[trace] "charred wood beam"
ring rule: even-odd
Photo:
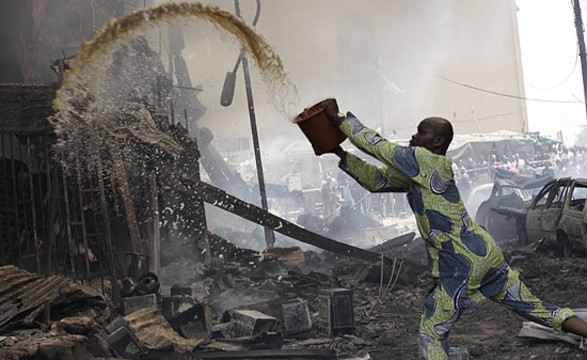
[[[63,195],[66,220],[65,222],[67,234],[67,244],[68,256],[71,268],[72,274],[77,277],[75,262],[75,258],[74,249],[75,245],[74,241],[71,221],[72,217],[70,210],[69,190],[66,173],[62,172]]]
[[[85,251],[84,254],[84,259],[86,278],[91,280],[91,271],[89,258],[87,249],[89,249],[87,235],[88,233],[85,220],[82,182],[81,173],[78,171],[76,171],[76,175],[77,193],[79,210],[79,222],[81,226],[82,235],[82,239]],[[77,168],[80,169],[80,161],[77,155],[75,159]],[[76,244],[78,252],[79,254],[79,244]],[[75,257],[74,252],[69,256]]]
[[[35,204],[35,188],[33,180],[33,175],[29,170],[27,173],[29,189],[30,193],[30,204],[32,223],[32,230],[34,243],[36,266],[36,271],[40,273],[42,268],[41,266],[40,253],[40,244],[38,236],[39,227],[37,221],[37,212]],[[31,138],[27,137],[26,141],[27,141],[26,148],[27,156],[27,160],[30,165],[32,156]]]
[[[97,155],[95,166],[96,166],[96,170],[98,186],[100,202],[100,209],[106,237],[105,238],[106,248],[107,252],[110,256],[109,262],[110,267],[112,292],[112,301],[116,307],[119,307],[121,303],[121,296],[119,292],[116,269],[116,265],[117,261],[114,252],[114,245],[108,213],[106,197],[106,193],[104,181],[101,175],[103,173],[101,157]],[[95,153],[100,154],[96,151]]]
[[[110,142],[109,144],[112,161],[112,167],[117,183],[118,181],[120,192],[121,190],[126,215],[129,233],[131,240],[132,249],[134,252],[143,253],[143,248],[136,213],[132,201],[131,190],[128,181],[124,164],[119,155],[120,151],[114,142]]]
[[[195,195],[197,201],[203,201],[248,220],[271,229],[289,237],[313,246],[342,255],[351,257],[371,262],[381,261],[382,257],[380,254],[346,244],[309,231],[297,225],[275,215],[253,204],[244,201],[231,195],[220,189],[208,184],[192,179],[185,178],[181,180],[187,188],[182,191],[187,191],[188,194]],[[384,257],[384,261],[388,265],[392,264],[391,260]]]
[[[150,256],[149,258],[150,264],[149,268],[155,273],[159,273],[160,267],[160,228],[159,224],[160,220],[159,213],[159,206],[158,189],[156,175],[154,172],[149,175],[149,181],[151,197],[151,213],[152,231],[150,245]]]

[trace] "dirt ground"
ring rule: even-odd
[[[235,267],[247,288],[267,289],[283,295],[290,293],[308,302],[314,327],[311,332],[285,338],[284,348],[327,348],[336,350],[340,359],[408,360],[420,358],[418,342],[418,326],[426,291],[432,287],[432,280],[426,268],[426,254],[422,240],[417,238],[412,242],[399,248],[395,247],[384,251],[388,258],[397,260],[396,267],[404,260],[398,280],[389,292],[383,292],[380,304],[374,305],[390,277],[389,266],[385,270],[383,287],[380,281],[380,266],[376,264],[370,266],[353,259],[333,259],[331,254],[305,252],[305,268],[287,272],[282,276],[271,276],[268,265],[260,265],[250,273],[243,271],[243,267]],[[543,359],[587,359],[587,352],[574,345],[559,341],[548,341],[518,337],[518,333],[526,320],[496,303],[486,301],[466,311],[452,330],[449,346],[468,350],[469,359],[506,359],[510,360]],[[587,262],[585,256],[576,256],[566,259],[557,258],[553,251],[542,250],[535,252],[530,247],[520,248],[513,242],[500,245],[510,265],[521,273],[521,278],[534,294],[546,301],[561,306],[575,308],[587,308]],[[325,336],[317,329],[319,300],[318,294],[321,289],[341,287],[353,290],[353,302],[355,325],[354,331],[331,337]],[[206,300],[214,302],[220,297],[212,294]],[[224,266],[222,273],[231,271]],[[275,269],[277,274],[284,269]]]
[[[450,347],[467,347],[470,359],[587,359],[587,352],[565,342],[524,339],[517,336],[525,319],[501,306],[488,300],[466,311],[451,332]],[[367,348],[371,359],[420,359],[417,341],[418,324],[426,291],[431,285],[430,277],[425,273],[409,275],[418,277],[416,285],[395,289],[387,300],[370,313],[370,317],[355,314],[359,322],[354,335],[372,342]],[[550,251],[534,252],[524,251],[511,244],[506,244],[502,246],[512,267],[520,271],[522,279],[534,294],[548,302],[567,307],[576,308],[587,308],[587,262],[585,257],[574,257],[567,259],[559,259]],[[411,259],[422,263],[424,248],[414,242],[413,246],[395,252],[398,259]],[[378,286],[371,288],[356,288],[355,301],[362,296],[375,296],[378,291]]]
[[[180,274],[191,274],[195,279],[183,279],[183,284],[195,284],[195,297],[213,306],[217,316],[211,321],[216,324],[224,318],[222,308],[256,309],[279,319],[283,304],[290,299],[302,299],[307,301],[312,319],[312,330],[283,337],[283,344],[276,349],[300,349],[323,348],[336,350],[339,360],[382,359],[419,360],[418,325],[425,295],[433,283],[425,265],[426,259],[425,250],[421,239],[416,239],[410,244],[385,250],[387,257],[394,260],[400,276],[389,291],[382,291],[391,277],[390,266],[384,267],[383,286],[380,280],[381,268],[380,264],[369,264],[349,258],[337,258],[330,253],[305,251],[303,268],[283,267],[283,261],[256,261],[243,255],[235,257],[240,263],[228,262],[205,269],[184,259],[173,262],[161,275],[164,280],[166,272],[177,279]],[[517,337],[525,319],[494,303],[487,301],[467,310],[452,330],[449,346],[468,350],[469,359],[496,359],[515,360],[538,359],[587,359],[587,351],[563,341],[547,341]],[[587,262],[584,255],[564,259],[558,258],[550,251],[533,252],[528,248],[519,248],[510,243],[501,245],[511,266],[520,271],[522,279],[533,292],[546,301],[570,308],[587,308]],[[354,330],[330,336],[325,335],[319,325],[320,293],[324,289],[339,287],[353,290]],[[16,339],[16,346],[7,346],[0,341],[0,358],[22,359],[16,354],[34,340],[44,339],[48,334],[37,329],[2,334],[4,339]],[[95,357],[87,356],[82,359],[107,358],[109,353],[103,332],[96,327],[86,346]],[[208,349],[198,348],[191,354],[174,354],[172,349],[149,353],[148,359],[199,359],[198,354]],[[202,294],[208,294],[205,298],[198,298]],[[270,295],[263,299],[260,294]],[[225,290],[218,288],[223,283]],[[41,356],[34,359],[48,359]]]

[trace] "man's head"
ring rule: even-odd
[[[426,148],[432,152],[441,155],[445,155],[448,148],[453,138],[453,128],[449,121],[443,118],[437,117],[430,117],[421,121],[417,128],[417,132],[412,137],[410,141],[410,146],[421,146]]]

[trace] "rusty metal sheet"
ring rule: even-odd
[[[52,276],[46,277],[34,274],[11,265],[0,267],[0,329],[15,317],[19,315],[31,312],[36,313],[40,312],[45,303],[51,303],[61,295],[70,286],[67,280],[58,276]]]
[[[181,353],[189,352],[201,344],[205,340],[199,339],[186,339],[182,337],[176,332],[172,328],[165,318],[157,313],[158,309],[154,308],[144,308],[136,311],[124,317],[124,319],[127,323],[129,328],[146,347],[153,349],[160,350],[173,347],[176,352]]]
[[[81,287],[60,276],[44,276],[32,273],[12,265],[0,266],[0,330],[11,323],[17,320],[29,325],[33,323],[38,315],[42,313],[46,305],[52,307],[64,303],[75,307],[77,301],[86,305],[90,302],[98,308],[104,308],[106,305],[102,295],[89,288]]]

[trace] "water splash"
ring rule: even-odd
[[[93,40],[83,43],[81,51],[71,62],[71,70],[66,73],[64,84],[59,90],[54,105],[55,113],[49,120],[58,136],[56,151],[58,157],[63,158],[76,151],[79,159],[98,155],[100,151],[108,151],[104,138],[112,138],[112,129],[121,117],[112,116],[112,112],[121,110],[112,108],[112,104],[100,101],[109,94],[102,81],[113,61],[113,56],[132,41],[141,32],[162,24],[186,18],[190,19],[194,18],[207,21],[220,31],[228,32],[241,42],[257,65],[262,79],[268,88],[275,104],[282,104],[281,113],[285,112],[286,106],[291,108],[297,97],[297,89],[288,79],[281,59],[263,38],[245,23],[230,13],[213,6],[206,6],[199,3],[166,3],[157,7],[139,10],[115,21],[110,22],[104,29],[97,31]],[[81,148],[89,149],[85,155]],[[283,101],[290,101],[288,105],[283,105]]]

